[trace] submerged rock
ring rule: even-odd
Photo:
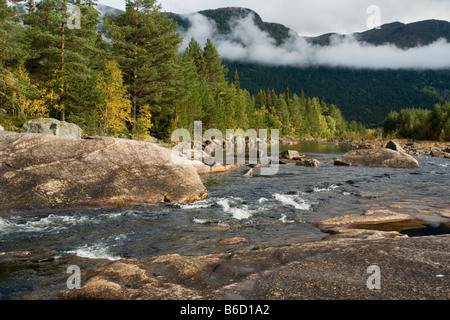
[[[82,140],[68,139],[47,135],[0,132],[0,213],[16,210],[27,210],[72,207],[122,206],[152,204],[164,202],[187,202],[207,197],[207,191],[194,167],[188,164],[176,164],[171,161],[171,150],[150,143],[110,138]]]
[[[296,163],[297,166],[314,167],[314,168],[319,166],[320,164],[320,163],[317,159],[309,158],[300,158]]]
[[[253,175],[253,169],[249,169],[243,176],[244,177],[252,177]]]
[[[221,246],[232,245],[233,245],[241,243],[247,242],[247,239],[239,237],[233,237],[235,238],[230,238],[224,239],[220,241],[215,245],[219,247]]]
[[[379,167],[402,168],[420,168],[418,161],[411,156],[403,152],[394,151],[390,149],[385,148],[381,149],[353,150],[334,161],[335,165],[346,166],[356,166]]]
[[[34,133],[41,134],[52,135],[65,138],[76,139],[81,139],[82,135],[82,129],[78,126],[74,124],[49,118],[43,119],[36,119],[26,122],[23,126],[21,130],[22,133]]]

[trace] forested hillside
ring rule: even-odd
[[[126,11],[122,14],[105,17],[103,28],[99,28],[101,16],[97,10],[95,1],[89,0],[72,2],[63,0],[19,1],[26,9],[21,13],[8,5],[6,0],[0,0],[0,40],[2,50],[0,54],[0,123],[6,130],[17,131],[27,119],[38,117],[52,117],[79,124],[87,135],[98,134],[145,140],[152,136],[168,140],[175,128],[186,128],[192,130],[194,121],[203,120],[203,128],[232,129],[280,129],[282,135],[325,138],[350,137],[365,133],[365,129],[358,123],[345,121],[338,107],[313,96],[297,94],[285,88],[278,93],[272,90],[254,90],[254,95],[242,87],[239,72],[231,69],[233,79],[227,79],[228,70],[222,62],[216,49],[209,39],[203,48],[194,38],[184,52],[180,53],[181,36],[175,31],[176,24],[164,14],[155,0],[127,1]],[[81,14],[79,24],[75,23],[69,4],[78,7]]]
[[[241,86],[254,95],[261,90],[275,90],[277,94],[285,92],[286,88],[299,95],[303,91],[305,95],[323,98],[329,103],[338,105],[346,119],[359,121],[370,127],[380,127],[388,113],[406,108],[415,108],[432,109],[435,104],[450,101],[450,70],[404,69],[397,69],[394,62],[390,68],[351,68],[320,66],[301,67],[295,66],[272,66],[268,63],[261,64],[235,61],[237,60],[223,60],[229,70],[228,79],[232,81],[235,69],[239,71]],[[440,39],[450,42],[450,22],[435,20],[427,20],[407,24],[396,22],[383,25],[379,28],[348,35],[327,34],[316,37],[304,37],[309,43],[321,47],[330,46],[332,36],[338,36],[342,39],[354,38],[361,42],[376,46],[398,47],[404,50],[429,45]],[[256,12],[245,8],[221,8],[213,10],[200,11],[199,14],[204,15],[217,26],[216,31],[218,40],[233,37],[232,22],[252,14],[254,23],[262,32],[266,32],[280,47],[290,37],[297,37],[287,26],[264,22]],[[191,27],[188,16],[171,13],[168,15],[178,23],[178,31],[183,33]],[[389,61],[389,54],[384,60]],[[234,42],[239,43],[237,38]]]
[[[225,65],[231,70],[239,70],[242,87],[255,94],[261,89],[273,89],[277,92],[283,92],[288,88],[299,95],[303,90],[305,95],[325,98],[327,103],[338,105],[346,119],[359,121],[369,127],[378,127],[382,125],[385,118],[389,112],[409,108],[415,108],[432,109],[435,104],[450,101],[450,70],[439,71],[429,70],[424,71],[404,70],[379,70],[319,67],[300,68],[294,67],[277,67],[258,64],[247,64],[225,61]],[[233,77],[231,72],[229,78]]]

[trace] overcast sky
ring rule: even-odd
[[[347,34],[368,30],[367,21],[374,13],[367,13],[368,6],[375,5],[380,8],[381,24],[397,21],[408,23],[427,19],[450,20],[450,0],[326,0],[158,0],[162,5],[163,10],[176,13],[190,13],[206,9],[214,9],[224,7],[245,7],[256,11],[264,21],[281,23],[294,30],[301,36],[312,36],[332,32]],[[122,9],[125,5],[125,0],[99,0],[99,3]]]

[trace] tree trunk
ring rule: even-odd
[[[62,22],[61,33],[61,80],[62,80],[61,84],[62,94],[60,98],[62,107],[61,114],[61,121],[65,121],[65,104],[64,100],[65,90],[65,75],[64,77],[65,69],[65,21]]]
[[[136,132],[137,118],[137,94],[136,90],[138,78],[137,69],[137,67],[134,69],[133,76],[133,83],[134,87],[132,100],[133,104],[133,128],[132,132],[134,133]],[[138,46],[138,40],[137,35],[135,35],[134,42],[134,57],[135,65],[137,66],[138,56],[137,48]],[[139,25],[139,9],[140,11],[139,3],[137,3],[136,12],[135,27],[135,31],[137,32]]]

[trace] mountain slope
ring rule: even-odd
[[[206,17],[212,21],[217,25],[217,30],[220,35],[227,35],[232,31],[229,23],[235,20],[244,18],[251,14],[254,16],[254,22],[261,30],[266,32],[275,40],[278,45],[286,41],[291,33],[291,29],[281,24],[264,22],[258,14],[250,9],[237,7],[230,7],[228,8],[224,8],[200,11],[198,13]],[[181,15],[173,13],[167,13],[168,17],[174,20],[178,24],[180,33],[182,33],[191,27],[188,17],[185,15]]]
[[[448,42],[450,42],[450,23],[446,21],[436,20],[426,20],[408,24],[404,24],[400,22],[395,22],[383,25],[378,29],[374,29],[359,33],[355,33],[351,35],[342,35],[333,33],[325,34],[320,36],[307,39],[310,43],[323,46],[328,46],[332,37],[338,37],[343,38],[353,36],[359,41],[362,42],[377,46],[382,45],[394,45],[400,48],[405,49],[421,46],[426,46],[440,39],[444,39]]]
[[[388,113],[393,110],[397,111],[404,108],[418,108],[431,109],[436,104],[450,100],[450,70],[426,70],[422,71],[406,70],[380,70],[321,67],[279,67],[260,64],[223,60],[229,71],[229,81],[233,79],[234,71],[238,70],[242,87],[255,94],[260,90],[274,90],[278,93],[282,93],[288,88],[299,95],[303,90],[307,96],[323,97],[326,101],[337,105],[348,120],[357,120],[369,126],[380,126]],[[409,24],[397,22],[384,25],[380,28],[350,35],[327,34],[311,38],[305,38],[309,43],[321,46],[329,46],[332,37],[351,38],[377,46],[389,44],[404,49],[428,45],[442,38],[450,43],[450,23],[446,21],[428,20]],[[237,8],[223,8],[199,12],[216,23],[218,33],[224,37],[231,32],[229,22],[235,19],[242,18],[249,14],[253,14],[255,23],[261,30],[265,30],[280,45],[295,34],[287,27],[264,23],[258,15],[249,9]],[[179,24],[181,32],[189,28],[189,19],[175,14],[170,14]],[[271,32],[267,31],[269,27],[273,28]]]
[[[300,94],[303,90],[307,96],[323,97],[327,102],[337,105],[348,120],[357,120],[369,126],[379,126],[387,114],[392,110],[397,111],[404,108],[419,108],[432,109],[435,103],[450,101],[450,70],[421,71],[401,70],[380,70],[321,67],[280,67],[224,60],[224,64],[229,68],[229,80],[233,81],[234,71],[238,70],[242,87],[255,94],[260,90],[274,90],[278,93],[285,92],[288,87],[290,92]],[[392,44],[404,49],[429,44],[441,38],[450,43],[450,23],[446,21],[428,20],[409,24],[397,22],[384,25],[379,29],[375,29],[351,35],[360,41],[376,45]],[[261,30],[267,32],[280,47],[291,36],[297,36],[294,32],[282,24],[264,22],[258,14],[247,8],[222,8],[215,10],[206,10],[199,13],[217,23],[217,32],[225,35],[231,31],[229,22],[253,14],[255,25]],[[327,34],[312,38],[305,38],[308,42],[322,46],[328,46],[332,36],[349,37],[349,35]],[[186,15],[168,13],[168,18],[175,19],[181,32],[190,28],[190,21]],[[121,15],[123,11],[104,5],[98,5],[98,9],[102,16],[106,14],[114,16]]]
[[[381,70],[317,67],[307,67],[303,68],[291,67],[280,67],[257,64],[251,64],[228,61],[223,61],[229,70],[229,82],[233,79],[234,71],[238,70],[241,87],[246,89],[253,94],[257,94],[259,90],[273,90],[277,93],[284,93],[288,87],[290,92],[299,94],[303,91],[306,96],[324,98],[326,102],[338,106],[347,120],[356,120],[370,127],[377,127],[382,125],[384,119],[390,111],[399,111],[405,108],[411,108],[432,109],[435,104],[450,101],[450,70],[429,70],[425,71],[403,70]]]
[[[317,45],[326,46],[330,45],[330,40],[332,36],[347,37],[354,37],[359,41],[368,43],[374,45],[380,45],[391,44],[403,49],[421,46],[428,45],[442,38],[450,43],[450,22],[438,20],[426,20],[408,24],[397,22],[390,23],[383,25],[378,29],[374,29],[359,33],[355,33],[348,35],[342,35],[331,33],[315,37],[303,37],[309,42]],[[198,12],[216,23],[219,35],[228,35],[231,31],[230,26],[230,22],[240,18],[244,18],[250,14],[254,14],[254,22],[261,30],[266,32],[279,44],[285,42],[289,37],[295,34],[291,29],[281,24],[264,22],[256,12],[246,8],[231,7],[229,8],[221,8],[213,10],[207,10]],[[190,26],[189,20],[186,16],[173,13],[168,13],[168,17],[177,22],[180,28],[180,32],[187,30]]]
[[[450,23],[446,21],[434,20],[427,20],[408,24],[397,22],[384,25],[379,30],[375,29],[356,34],[357,39],[374,45],[394,44],[401,48],[409,48],[428,45],[440,39],[444,39],[448,42],[450,42]]]

